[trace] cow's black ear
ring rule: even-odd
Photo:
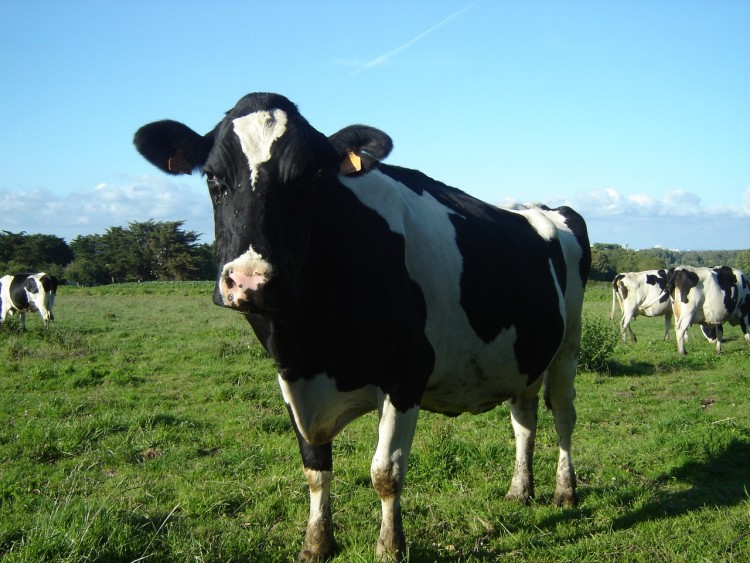
[[[366,125],[351,125],[330,136],[329,140],[341,162],[341,173],[346,174],[354,174],[367,172],[377,166],[379,162],[385,159],[391,151],[393,147],[392,139],[383,131]]]
[[[150,162],[163,171],[172,174],[189,174],[194,170],[203,166],[213,145],[213,137],[212,133],[202,136],[183,124],[172,120],[163,120],[143,126],[136,133],[134,137],[134,143],[138,152]]]

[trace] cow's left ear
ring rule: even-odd
[[[165,172],[172,174],[191,174],[193,170],[203,166],[213,145],[213,132],[203,136],[181,123],[170,120],[163,120],[143,126],[136,133],[134,137],[134,143],[138,152],[150,162]]]
[[[347,175],[351,175],[370,171],[386,158],[393,148],[393,143],[390,137],[381,130],[365,125],[351,125],[335,133],[328,138],[340,160],[340,173]]]

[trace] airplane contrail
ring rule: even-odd
[[[387,52],[364,64],[354,70],[349,74],[352,76],[369,69],[380,65],[404,51],[427,36],[440,28],[452,20],[458,17],[474,6],[472,4],[464,8],[447,17],[404,44],[392,50]]]

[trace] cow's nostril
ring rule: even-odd
[[[231,275],[227,274],[225,278],[225,283],[227,287],[227,289],[231,289],[234,287],[235,283],[233,279],[232,280]]]

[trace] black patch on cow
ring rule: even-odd
[[[427,314],[424,296],[418,285],[409,277],[405,264],[405,241],[402,235],[392,232],[384,218],[361,203],[352,192],[340,185],[332,174],[316,188],[318,197],[312,202],[315,220],[311,225],[307,247],[309,252],[297,281],[298,307],[292,310],[266,315],[248,315],[248,320],[278,365],[281,376],[290,382],[324,373],[333,378],[339,391],[352,391],[373,383],[389,395],[396,409],[404,411],[418,404],[434,365],[435,354],[424,332]]]
[[[454,215],[451,219],[457,233],[457,242],[463,258],[463,272],[461,280],[461,304],[467,314],[470,324],[480,338],[489,344],[503,331],[515,326],[518,336],[514,348],[520,371],[528,375],[530,382],[543,373],[557,350],[564,331],[564,322],[560,315],[556,287],[549,268],[550,257],[561,282],[565,280],[564,262],[558,240],[548,243],[539,237],[524,218],[510,212],[502,220],[483,222]],[[522,275],[510,275],[510,270]]]
[[[618,283],[626,276],[623,274],[617,274],[614,279],[612,283],[613,285],[613,289],[621,295],[623,300],[627,298],[628,293],[628,289],[626,285]]]
[[[27,290],[32,293],[36,293],[38,291],[35,280],[29,277],[25,274],[18,274],[13,276],[9,288],[9,293],[11,301],[11,305],[17,309],[23,311],[27,311],[31,309],[31,305],[26,292]]]
[[[382,164],[381,170],[419,195],[425,191],[454,212],[450,219],[456,231],[457,244],[463,258],[463,271],[461,279],[461,303],[476,334],[485,342],[492,342],[502,331],[514,326],[518,332],[514,350],[521,370],[532,382],[545,370],[558,348],[564,332],[564,321],[559,313],[558,291],[550,269],[551,260],[562,293],[566,290],[566,267],[559,240],[545,241],[522,215],[489,205],[461,191],[434,180],[420,172]]]
[[[289,404],[285,404],[291,420],[294,431],[298,441],[298,444],[304,467],[310,469],[320,471],[331,471],[333,466],[332,459],[332,442],[316,446],[311,445],[304,439],[297,426],[293,412]]]
[[[739,301],[738,307],[740,314],[740,325],[744,333],[747,333],[748,328],[746,323],[750,322],[750,282],[745,274],[743,272],[740,277],[740,281],[742,289],[742,294],[745,296]]]
[[[674,275],[674,280],[671,286],[679,289],[681,295],[680,299],[682,303],[689,303],[688,294],[690,290],[696,286],[699,280],[698,274],[692,271],[681,269],[677,269]]]
[[[726,266],[722,266],[714,269],[713,270],[717,277],[717,283],[724,294],[723,303],[728,314],[732,313],[737,309],[739,296],[738,293],[738,281],[732,269]]]
[[[668,270],[661,269],[657,271],[657,274],[646,274],[646,283],[650,285],[658,286],[663,292],[659,298],[659,302],[662,303],[668,300],[669,296],[669,292],[665,291],[668,285],[670,275],[671,275],[674,270],[673,268]]]
[[[700,324],[701,330],[706,338],[713,341],[717,339],[717,325],[709,324]]]

